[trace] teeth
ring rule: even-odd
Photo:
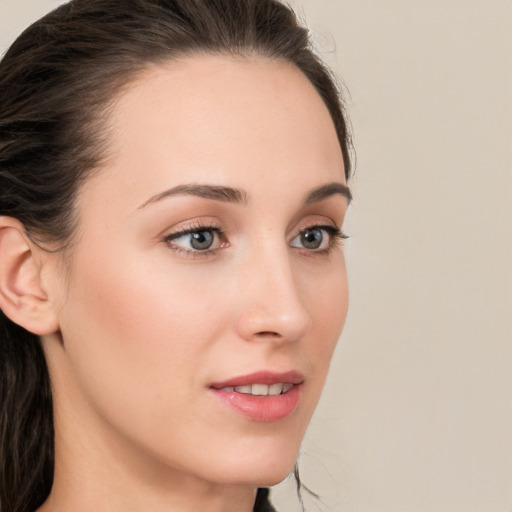
[[[252,394],[251,391],[252,386],[250,385],[245,385],[241,386],[238,386],[234,388],[234,390],[240,393],[247,394]]]
[[[228,387],[222,388],[222,391],[229,391],[227,392],[235,391],[239,393],[245,394],[249,394],[257,396],[268,396],[266,395],[274,396],[282,394],[288,392],[293,386],[293,384],[287,384],[277,383],[272,385],[258,384],[247,385],[232,387]]]
[[[260,384],[253,384],[252,387],[251,394],[254,395],[261,396],[268,395],[268,385]]]
[[[268,389],[268,395],[272,395],[272,396],[281,394],[283,390],[283,384],[281,384],[277,383],[279,384],[274,384],[269,386]]]

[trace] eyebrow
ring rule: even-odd
[[[248,194],[243,190],[225,186],[202,184],[182,184],[159,193],[151,197],[138,207],[139,210],[151,204],[166,198],[179,195],[189,195],[228,203],[241,204],[248,204]],[[349,187],[339,182],[332,182],[313,189],[307,194],[304,203],[306,205],[321,201],[335,195],[340,195],[346,198],[350,204],[352,197]]]
[[[310,191],[307,195],[304,203],[307,205],[324,200],[334,195],[340,195],[346,198],[349,204],[352,199],[352,195],[350,190],[348,186],[342,183],[338,182],[332,182],[316,188]]]
[[[182,184],[155,195],[150,198],[141,205],[139,209],[143,208],[150,204],[161,200],[168,197],[179,195],[190,195],[213,200],[230,203],[241,204],[246,204],[248,200],[247,193],[242,190],[224,186],[201,184]]]

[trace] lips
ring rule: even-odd
[[[299,405],[304,376],[296,371],[277,373],[265,371],[236,377],[222,382],[213,383],[210,387],[211,393],[233,410],[255,421],[264,422],[279,421],[291,415]]]

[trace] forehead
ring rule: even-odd
[[[140,185],[149,195],[160,187],[172,185],[175,181],[215,183],[247,188],[249,182],[256,180],[284,186],[291,171],[304,177],[306,186],[312,187],[327,181],[344,181],[342,154],[330,115],[323,101],[307,78],[292,64],[255,57],[197,56],[149,68],[121,94],[110,113],[108,137],[110,171],[122,182],[135,179],[142,180]]]

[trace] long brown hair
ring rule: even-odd
[[[0,64],[0,215],[19,219],[35,243],[52,243],[57,250],[66,248],[72,241],[76,222],[74,204],[79,185],[91,171],[100,167],[106,151],[105,123],[111,102],[121,90],[149,65],[195,54],[259,55],[292,63],[299,68],[315,87],[327,106],[336,129],[348,178],[351,167],[350,139],[340,94],[330,73],[311,49],[307,30],[299,24],[292,10],[277,0],[72,0],[58,8],[28,28],[9,49]],[[47,499],[53,482],[54,450],[51,387],[47,368],[39,338],[14,324],[0,310],[0,508],[2,512],[33,512]],[[266,493],[260,493],[261,511],[266,507]]]

